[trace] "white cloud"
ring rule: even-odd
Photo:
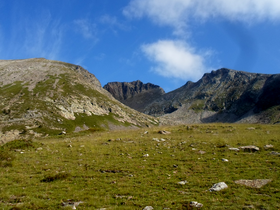
[[[129,4],[122,12],[128,17],[135,18],[141,18],[145,16],[149,18],[154,22],[161,25],[168,25],[175,28],[174,34],[181,34],[185,31],[189,21],[194,19],[206,20],[212,18],[224,18],[230,20],[235,20],[255,23],[255,22],[267,20],[273,21],[280,20],[280,0],[233,0],[235,1],[227,0],[204,0],[202,1],[194,0],[132,0]]]
[[[161,40],[151,44],[142,45],[141,49],[148,58],[152,61],[156,63],[156,66],[152,67],[152,70],[156,73],[164,77],[180,79],[184,80],[188,79],[195,80],[199,79],[207,70],[205,66],[204,61],[203,55],[201,55],[195,52],[195,49],[191,48],[186,42],[182,41],[165,40]]]

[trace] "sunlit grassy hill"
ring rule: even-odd
[[[45,136],[91,129],[96,130],[102,130],[129,127],[138,127],[156,125],[157,121],[155,118],[142,114],[127,107],[116,100],[106,91],[102,88],[100,83],[93,74],[79,66],[61,62],[42,59],[29,59],[25,60],[0,60],[0,144],[11,140],[20,138]]]

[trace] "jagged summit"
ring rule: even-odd
[[[105,85],[104,88],[105,89],[112,94],[114,98],[115,98],[121,102],[134,109],[139,111],[143,111],[146,106],[151,102],[159,97],[165,93],[163,89],[157,85],[156,85],[149,83],[145,84],[138,80],[137,81],[129,82],[111,82]]]

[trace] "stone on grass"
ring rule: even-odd
[[[242,146],[238,148],[242,150],[245,152],[255,152],[259,151],[259,147],[253,145],[250,145],[246,146]]]
[[[228,159],[222,158],[223,163],[224,162],[228,162]]]
[[[143,157],[149,157],[149,154],[144,154]]]
[[[268,154],[275,155],[280,155],[280,153],[275,151],[273,151]]]
[[[66,135],[66,131],[60,131],[62,132],[58,135]]]
[[[161,141],[157,138],[153,138],[154,141],[160,142]]]
[[[199,208],[203,207],[203,204],[199,203],[196,201],[191,201],[189,205],[191,207]]]
[[[163,130],[159,131],[158,133],[166,135],[167,134],[171,134],[171,132]]]
[[[70,199],[66,200],[68,201],[62,202],[62,206],[69,206],[73,208],[71,209],[76,209],[76,207],[81,203],[85,203],[81,201],[78,201],[76,202]]]
[[[239,151],[239,148],[229,148],[230,151]]]
[[[265,185],[272,181],[271,179],[263,179],[247,180],[242,179],[240,180],[235,181],[236,184],[244,185],[252,188],[260,188]]]
[[[197,154],[201,154],[201,155],[206,153],[206,152],[201,150],[197,152],[199,153]]]
[[[184,185],[188,182],[185,180],[183,181],[178,182],[176,183],[180,185]]]
[[[265,145],[264,147],[265,149],[269,149],[275,147],[273,145],[269,144],[270,145]]]
[[[221,182],[214,184],[209,190],[210,192],[214,191],[218,191],[228,188],[228,187],[225,182]]]
[[[253,127],[248,127],[247,130],[255,130],[255,128]]]
[[[151,206],[147,206],[142,210],[152,210],[155,209]]]

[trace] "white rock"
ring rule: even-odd
[[[239,149],[237,148],[229,148],[229,150],[234,151],[239,151]]]
[[[191,207],[199,208],[203,207],[203,204],[199,203],[196,201],[191,201],[190,204]]]
[[[153,138],[154,141],[160,142],[161,141],[157,138]]]
[[[227,162],[230,160],[223,158],[222,157],[222,161]]]
[[[147,206],[142,210],[152,210],[155,209],[151,206]]]
[[[144,154],[143,157],[149,157],[149,154]]]
[[[228,188],[228,187],[225,182],[221,182],[214,184],[209,190],[210,192],[214,191],[218,191]]]
[[[270,144],[269,145],[265,145],[264,148],[267,149],[275,147],[274,146]]]
[[[181,181],[176,184],[184,185],[188,182],[185,180],[183,181]]]

